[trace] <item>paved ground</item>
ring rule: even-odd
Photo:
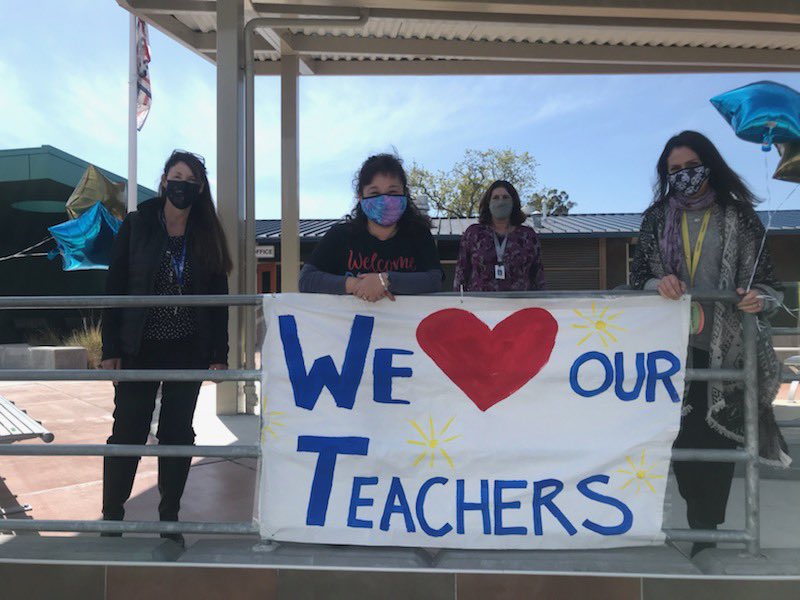
[[[26,516],[37,519],[99,519],[101,515],[102,480],[102,457],[3,457],[0,461],[0,508],[28,504],[34,508]],[[85,444],[103,444],[111,431],[113,406],[113,387],[107,382],[44,382],[40,383],[0,383],[0,394],[16,403],[55,434],[54,443]],[[198,458],[193,461],[181,513],[182,520],[249,521],[252,517],[256,460],[252,459],[235,460]],[[220,419],[214,414],[215,386],[209,383],[202,388],[195,419],[198,444],[218,444],[251,443],[257,437],[258,417],[236,416]],[[142,458],[131,499],[126,506],[127,518],[134,520],[157,520],[157,458]],[[38,439],[21,443],[43,444]]]

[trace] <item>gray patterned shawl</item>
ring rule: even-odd
[[[754,285],[774,297],[779,298],[766,246],[755,265],[764,230],[762,223],[752,208],[738,204],[728,204],[723,211],[718,211],[723,241],[723,251],[719,282],[720,291],[746,287],[755,268]],[[776,466],[788,466],[791,462],[785,442],[775,420],[772,404],[780,385],[781,365],[774,352],[770,326],[763,313],[759,317],[757,348],[760,453],[763,462]],[[666,276],[659,244],[666,218],[665,205],[661,203],[653,206],[644,214],[639,241],[633,261],[631,273],[631,286],[641,290],[649,279]],[[742,322],[741,312],[731,304],[717,302],[714,306],[714,317],[710,340],[710,368],[741,368],[743,364]],[[709,426],[723,435],[739,443],[744,443],[744,386],[742,382],[709,382],[709,407],[706,419]]]

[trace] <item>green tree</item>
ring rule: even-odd
[[[413,195],[418,199],[427,199],[430,208],[434,214],[444,217],[476,217],[481,196],[494,180],[506,180],[512,182],[518,191],[523,205],[528,205],[531,210],[541,210],[542,200],[546,201],[549,214],[566,214],[575,204],[569,201],[567,192],[551,189],[545,190],[537,187],[536,167],[539,163],[527,152],[518,153],[510,149],[496,149],[480,150],[468,149],[462,158],[450,170],[433,172],[414,162],[409,173],[409,186]]]
[[[537,211],[547,215],[566,215],[577,204],[569,200],[569,196],[567,192],[553,188],[534,193],[528,201],[528,205],[532,212]]]

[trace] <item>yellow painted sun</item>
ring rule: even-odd
[[[413,466],[418,466],[427,456],[429,459],[429,467],[433,467],[437,451],[447,462],[452,469],[454,465],[450,456],[444,448],[443,445],[456,439],[461,436],[456,435],[445,438],[442,437],[448,429],[456,416],[451,417],[437,434],[435,428],[433,419],[429,415],[429,431],[427,434],[414,420],[410,420],[410,423],[419,434],[421,438],[407,440],[408,444],[425,448],[415,459]]]
[[[264,432],[270,434],[276,439],[280,437],[274,428],[283,427],[286,425],[280,420],[285,414],[285,412],[277,411],[268,411],[266,414]]]
[[[586,322],[581,324],[573,324],[572,327],[576,329],[586,331],[586,333],[578,343],[579,346],[596,334],[602,342],[604,347],[608,347],[608,340],[615,342],[619,341],[611,330],[624,331],[624,328],[618,326],[612,322],[623,312],[621,311],[611,315],[607,315],[609,308],[608,305],[598,313],[595,302],[592,302],[591,311],[591,315],[585,315],[581,311],[574,309],[575,314]]]
[[[638,466],[630,456],[626,456],[626,461],[632,470],[618,469],[617,472],[628,476],[628,480],[620,487],[621,490],[626,488],[636,481],[636,494],[638,494],[643,486],[647,486],[654,494],[656,491],[650,480],[658,479],[662,479],[664,475],[654,475],[650,473],[658,465],[646,466],[645,451],[643,449]]]

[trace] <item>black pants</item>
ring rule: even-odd
[[[107,440],[109,444],[145,444],[148,437],[157,393],[160,385],[162,393],[157,437],[161,445],[193,445],[195,437],[192,422],[201,382],[121,382],[116,385],[113,433]],[[122,369],[206,369],[209,365],[197,359],[195,341],[159,342],[144,341],[139,356],[122,356]],[[103,518],[107,520],[121,520],[124,516],[124,504],[130,496],[140,457],[106,457],[104,461],[103,490]],[[161,497],[159,508],[160,520],[176,521],[191,462],[191,457],[168,458],[158,457],[158,486]]]
[[[716,462],[674,462],[673,466],[680,493],[686,502],[688,523],[691,528],[714,528],[725,521],[725,513],[734,471],[734,463]],[[680,430],[673,447],[678,448],[713,449],[732,449],[738,446],[736,442],[727,438],[710,428],[706,421],[708,406],[708,382],[692,381],[690,385],[687,400],[692,409],[682,420]],[[701,350],[690,348],[692,355],[694,368],[706,368],[709,364],[709,353]]]

